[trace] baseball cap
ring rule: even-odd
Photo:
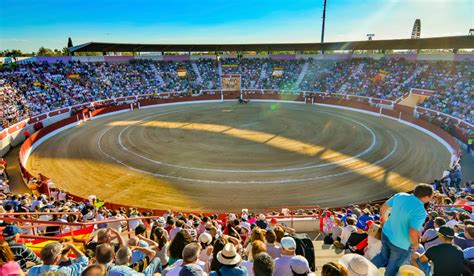
[[[280,242],[283,249],[284,248],[286,250],[292,250],[296,249],[296,243],[294,239],[290,237],[283,237]]]
[[[277,224],[277,219],[276,218],[272,218],[270,221],[271,224]]]
[[[451,228],[447,226],[444,225],[440,227],[438,231],[440,234],[450,239],[454,238],[454,229]]]
[[[7,225],[3,230],[3,237],[9,237],[14,236],[18,234],[23,232],[23,230],[15,225]]]
[[[297,274],[304,274],[310,272],[310,269],[308,261],[302,256],[298,255],[297,256],[293,256],[290,261],[290,267],[293,272]]]
[[[434,218],[438,217],[439,216],[438,212],[434,211],[430,211],[429,214],[431,216]]]
[[[265,220],[265,218],[266,218],[264,214],[260,214],[259,217],[260,220]]]

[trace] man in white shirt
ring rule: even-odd
[[[293,275],[290,265],[291,259],[295,254],[296,247],[296,243],[294,239],[290,237],[283,237],[280,242],[281,246],[281,256],[274,261],[275,265],[275,270],[274,276],[282,276]]]

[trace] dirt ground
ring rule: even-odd
[[[52,179],[56,185],[80,196],[95,195],[107,201],[148,208],[212,211],[239,211],[243,208],[258,210],[274,206],[316,205],[331,207],[379,199],[399,191],[410,190],[417,182],[428,182],[438,177],[449,164],[449,152],[437,141],[424,133],[390,119],[334,108],[306,105],[252,102],[246,105],[227,103],[198,103],[189,105],[162,106],[128,112],[92,120],[60,133],[43,143],[30,157],[27,166],[34,174],[41,172]]]

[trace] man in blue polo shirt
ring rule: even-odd
[[[419,242],[420,232],[425,221],[427,214],[423,205],[430,201],[433,193],[433,187],[427,184],[420,184],[416,186],[413,194],[399,193],[390,198],[381,208],[382,222],[385,222],[382,229],[382,249],[380,253],[371,260],[378,268],[382,267],[386,267],[385,275],[390,276],[395,276],[399,270],[400,266],[404,264],[410,256],[410,249],[417,250]],[[390,217],[387,216],[390,212]]]

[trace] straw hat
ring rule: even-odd
[[[379,276],[378,270],[369,260],[362,256],[357,254],[347,254],[339,259],[339,263],[345,267],[349,272],[350,276]]]
[[[425,274],[423,271],[416,267],[411,265],[404,265],[400,267],[397,275],[402,276],[424,276]]]
[[[235,265],[241,262],[241,257],[237,252],[235,246],[231,243],[227,243],[224,247],[217,255],[217,259],[221,264],[228,265]]]

